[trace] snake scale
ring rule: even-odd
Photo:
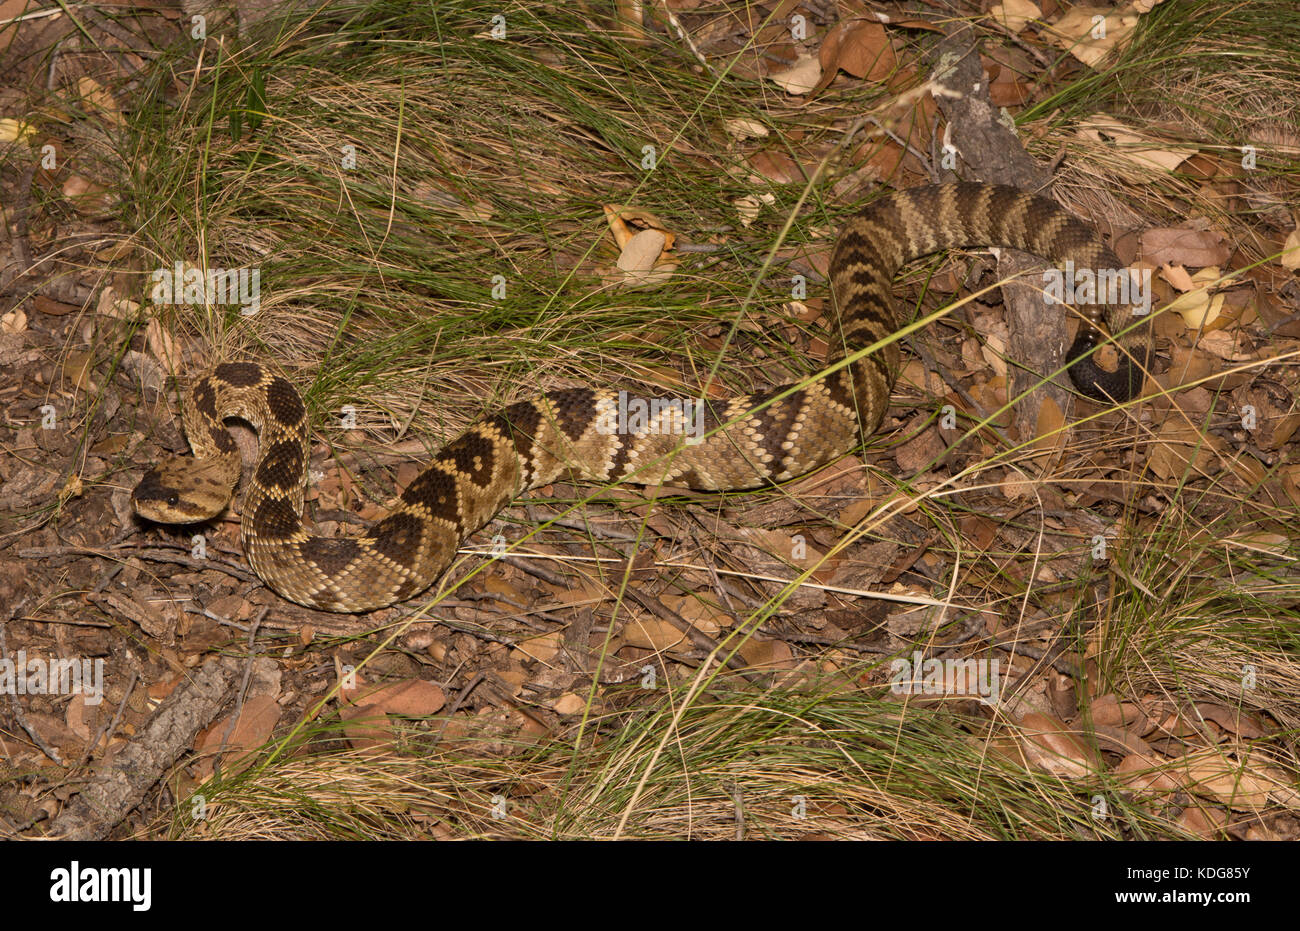
[[[325,538],[308,533],[302,519],[309,453],[309,425],[305,406],[293,384],[258,363],[236,362],[219,365],[193,383],[182,420],[194,457],[176,457],[150,469],[132,494],[136,510],[147,519],[192,524],[215,516],[227,505],[241,472],[239,449],[221,421],[240,417],[259,430],[260,453],[243,506],[241,527],[244,549],[255,572],[281,596],[303,605],[341,613],[366,611],[412,597],[431,585],[450,565],[460,544],[522,492],[565,478],[594,482],[631,481],[705,490],[745,489],[796,477],[847,453],[877,429],[885,414],[901,356],[896,341],[801,388],[780,387],[716,402],[700,402],[704,439],[684,443],[682,409],[666,407],[640,432],[611,430],[602,414],[620,399],[617,389],[568,388],[515,403],[473,425],[441,449],[402,493],[396,507],[359,537]],[[1005,246],[1036,254],[1059,266],[1070,260],[1077,268],[1118,269],[1120,263],[1092,228],[1046,198],[993,184],[959,183],[910,188],[878,199],[845,224],[829,267],[833,330],[846,348],[830,361],[889,337],[901,326],[891,294],[891,280],[902,265],[928,253],[959,247]],[[1086,396],[1124,401],[1138,394],[1150,356],[1149,342],[1141,336],[1125,340],[1113,373],[1084,357],[1114,330],[1104,305],[1083,306],[1078,336],[1069,352],[1072,380]]]

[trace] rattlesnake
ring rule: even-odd
[[[896,340],[800,389],[785,386],[717,402],[697,402],[693,425],[684,406],[665,405],[640,432],[621,431],[610,410],[638,402],[612,389],[568,388],[510,405],[446,445],[402,493],[397,507],[360,537],[326,538],[310,535],[301,523],[310,445],[305,405],[291,383],[259,363],[237,362],[220,365],[194,382],[184,412],[185,431],[196,458],[175,458],[148,471],[132,495],[135,508],[144,518],[189,524],[213,517],[225,507],[241,472],[237,445],[221,423],[224,417],[244,418],[259,430],[261,449],[242,510],[242,541],[253,569],[271,588],[300,605],[356,613],[410,598],[432,584],[449,567],[460,544],[520,493],[566,477],[593,482],[630,481],[707,490],[745,489],[796,477],[847,453],[882,423],[900,358]],[[1093,230],[1048,199],[1002,186],[962,183],[912,188],[878,199],[846,224],[829,265],[835,333],[849,353],[887,338],[900,327],[889,285],[900,266],[927,253],[957,247],[1008,246],[1083,269],[1119,269],[1118,261]],[[1151,349],[1146,336],[1125,339],[1116,372],[1107,372],[1089,357],[1075,362],[1069,371],[1085,395],[1124,401],[1138,394]],[[1080,308],[1084,318],[1068,357],[1075,360],[1104,341],[1108,323],[1103,305]],[[686,438],[683,427],[703,428]]]

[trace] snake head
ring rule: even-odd
[[[219,459],[197,460],[187,457],[173,457],[158,464],[147,472],[132,492],[132,504],[137,514],[151,521],[170,524],[188,524],[204,522],[220,514],[229,501],[232,490],[226,477],[227,465]]]

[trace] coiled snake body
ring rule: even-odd
[[[851,450],[882,423],[899,361],[896,341],[788,395],[789,386],[701,405],[703,439],[684,442],[682,408],[667,406],[639,433],[609,429],[619,391],[585,388],[559,390],[508,406],[446,445],[402,493],[397,507],[360,537],[327,538],[310,535],[301,522],[309,452],[309,427],[303,402],[291,383],[256,363],[221,364],[194,382],[183,416],[194,457],[170,459],[149,471],[132,494],[135,507],[145,518],[191,524],[215,516],[227,504],[241,472],[238,449],[221,422],[227,417],[241,417],[259,430],[260,453],[243,506],[241,528],[247,557],[258,575],[283,597],[307,606],[343,613],[365,611],[410,598],[432,584],[449,567],[461,542],[521,493],[564,477],[595,482],[632,481],[707,490],[747,489],[805,474]],[[1007,246],[1080,268],[1119,269],[1119,262],[1091,228],[1046,198],[999,186],[964,183],[912,188],[878,199],[847,223],[837,242],[830,265],[833,321],[845,348],[831,362],[888,337],[900,327],[890,289],[892,277],[903,264],[928,253],[958,247]],[[1149,357],[1149,344],[1138,338],[1125,343],[1117,371],[1108,372],[1086,357],[1069,369],[1078,388],[1088,396],[1125,401],[1138,393]],[[1105,307],[1087,307],[1069,358],[1076,359],[1105,340]]]

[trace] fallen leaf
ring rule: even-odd
[[[1161,479],[1170,480],[1180,477],[1189,469],[1205,474],[1213,466],[1219,441],[1216,436],[1203,433],[1195,426],[1176,416],[1172,416],[1157,427],[1150,451],[1148,461],[1151,470]]]
[[[1051,716],[1030,711],[1020,720],[1020,728],[1016,733],[1029,765],[1041,771],[1071,779],[1081,778],[1101,768],[1101,762],[1093,749],[1082,742],[1078,730]]]
[[[1006,0],[995,5],[989,10],[989,17],[1002,24],[1013,33],[1019,33],[1032,21],[1042,19],[1042,13],[1038,6],[1030,0]]]
[[[563,642],[563,631],[555,631],[550,633],[520,641],[515,650],[518,659],[534,659],[548,664],[560,650]]]
[[[670,623],[655,617],[630,618],[624,625],[621,632],[622,638],[627,645],[659,652],[679,648],[686,649],[690,647],[689,638]]]
[[[581,713],[587,707],[587,700],[584,696],[569,692],[558,697],[551,704],[552,710],[561,715],[572,715]]]
[[[196,747],[202,758],[196,766],[204,776],[212,774],[216,762],[215,757],[224,745],[223,768],[228,772],[239,772],[243,767],[236,761],[249,751],[259,748],[269,740],[282,714],[282,709],[273,695],[250,696],[239,710],[237,717],[229,715],[208,727],[197,738]],[[245,766],[252,761],[249,756],[242,761]],[[232,718],[235,724],[231,729]]]
[[[765,138],[770,134],[767,127],[758,121],[745,119],[726,119],[724,123],[724,128],[729,134],[738,139]]]
[[[28,144],[36,134],[36,129],[32,124],[12,119],[0,119],[0,144],[9,144],[20,140]]]
[[[797,59],[794,65],[783,71],[772,73],[770,79],[788,93],[792,95],[806,95],[817,86],[822,75],[822,68],[816,56],[805,55]]]
[[[407,716],[426,716],[434,714],[444,706],[446,700],[444,692],[439,686],[424,680],[412,678],[355,691],[349,700],[359,706],[363,705],[393,714]]]
[[[1239,760],[1215,748],[1187,755],[1170,763],[1170,770],[1184,776],[1184,785],[1190,791],[1213,798],[1237,810],[1249,811],[1264,808],[1272,800],[1293,808],[1297,806],[1300,796],[1292,782],[1281,769],[1261,763],[1253,763],[1248,759]]]
[[[1300,268],[1300,226],[1289,234],[1284,244],[1280,262],[1284,268],[1290,271],[1295,271]]]
[[[857,20],[839,26],[828,34],[819,51],[819,62],[823,73],[833,75],[836,70],[843,70],[855,77],[877,83],[883,81],[896,71],[898,62],[886,30],[879,23],[862,20]]]
[[[1104,8],[1077,5],[1044,29],[1046,36],[1053,42],[1090,67],[1096,67],[1113,51],[1126,46],[1140,18],[1127,8]]]
[[[1167,309],[1180,314],[1189,329],[1199,330],[1214,322],[1221,314],[1225,299],[1223,293],[1211,294],[1209,288],[1219,281],[1222,274],[1216,265],[1199,270],[1195,275],[1190,275],[1180,266],[1164,265],[1161,273],[1179,290],[1185,292],[1167,305]]]
[[[1080,135],[1095,142],[1109,143],[1115,155],[1139,167],[1167,172],[1171,172],[1196,152],[1190,145],[1184,149],[1176,149],[1157,144],[1105,114],[1098,113],[1093,115],[1079,125],[1078,130]]]
[[[1197,268],[1224,265],[1232,251],[1222,234],[1215,231],[1183,228],[1151,228],[1142,232],[1139,238],[1143,259],[1155,265],[1177,264]]]

